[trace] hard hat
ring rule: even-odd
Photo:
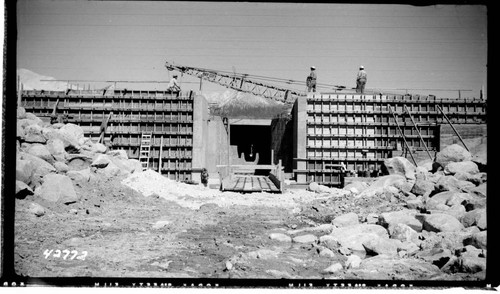
[[[364,69],[364,66],[362,65],[361,64],[360,69]]]
[[[311,66],[311,69],[314,70],[316,69],[315,66]]]

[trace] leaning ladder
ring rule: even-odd
[[[147,170],[149,167],[150,148],[151,146],[151,133],[142,133],[141,138],[140,152],[139,156],[139,160],[141,163],[143,171]]]

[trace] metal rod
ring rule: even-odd
[[[456,134],[464,146],[466,150],[470,152],[470,151],[460,135],[446,115],[439,105],[436,105],[436,106],[440,111],[443,115],[444,117],[452,128],[453,130]]]
[[[409,146],[407,142],[404,134],[400,127],[396,117],[391,106],[389,104],[388,107],[394,119],[401,136],[408,150],[413,161],[416,166],[417,164],[415,158],[414,158]]]
[[[410,118],[418,134],[420,139],[424,146],[428,155],[431,160],[433,159],[425,142],[411,114],[406,105],[404,105],[404,107]]]

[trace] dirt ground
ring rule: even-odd
[[[406,280],[475,278],[460,276],[449,276],[439,271],[398,268],[376,270],[365,268],[338,271],[334,274],[324,273],[324,269],[336,262],[344,264],[346,257],[336,252],[333,257],[325,258],[316,244],[305,244],[273,240],[268,237],[272,233],[291,233],[329,223],[337,216],[349,212],[356,212],[362,218],[369,217],[369,213],[396,210],[403,208],[403,201],[393,197],[389,199],[352,199],[347,195],[334,197],[327,194],[317,194],[303,190],[289,190],[283,194],[254,193],[250,194],[224,193],[199,186],[195,187],[203,197],[191,197],[180,194],[175,197],[161,197],[153,192],[147,197],[121,183],[123,178],[96,177],[91,181],[74,185],[81,201],[69,205],[44,202],[31,196],[16,200],[15,227],[15,267],[17,274],[32,277],[167,277],[215,278],[360,279],[387,279]],[[45,207],[45,215],[38,217],[28,209],[35,202]],[[328,233],[318,230],[308,232],[318,237]]]

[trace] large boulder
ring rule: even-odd
[[[483,231],[481,231],[473,234],[469,237],[467,238],[463,241],[464,245],[471,245],[477,248],[482,249],[487,249],[487,230]]]
[[[85,138],[84,137],[84,133],[83,129],[79,126],[75,124],[69,123],[67,123],[59,129],[59,131],[63,136],[67,138],[71,138],[71,140],[74,140],[79,143],[81,139]]]
[[[390,158],[384,159],[384,165],[391,176],[395,174],[404,176],[409,180],[415,180],[415,174],[416,168],[409,160],[404,157],[392,157],[394,158]]]
[[[73,203],[79,200],[79,198],[74,189],[73,184],[70,178],[66,176],[57,174],[47,174],[44,178],[43,184],[35,190],[35,196],[40,197],[47,201],[52,202],[58,202],[62,203],[67,204]]]
[[[30,161],[33,165],[34,169],[33,173],[31,177],[31,182],[29,185],[33,187],[36,187],[40,185],[44,176],[50,173],[56,172],[55,167],[46,161],[36,156],[23,152],[19,152],[18,154],[21,160],[25,160]]]
[[[29,185],[31,183],[33,174],[35,170],[35,166],[34,165],[31,161],[27,160],[17,159],[16,162],[16,180],[18,180],[24,182],[24,183]]]
[[[430,210],[433,209],[439,209],[440,205],[444,205],[451,206],[464,203],[468,199],[470,198],[469,194],[455,191],[446,191],[435,194],[426,201],[426,208]]]
[[[361,181],[355,181],[343,187],[343,189],[351,192],[357,194],[363,191],[370,186],[369,185],[369,184],[365,182]]]
[[[37,124],[33,124],[26,126],[24,129],[24,141],[28,143],[38,143],[45,144],[47,140],[43,134],[42,133],[42,127]]]
[[[476,187],[472,187],[467,189],[469,192],[481,197],[485,198],[487,195],[487,183],[485,182]]]
[[[111,157],[116,158],[124,159],[128,159],[128,156],[126,151],[121,149],[117,150],[112,150],[107,152],[106,154]]]
[[[46,146],[47,145],[40,144],[36,143],[38,144],[33,144],[25,151],[30,154],[38,157],[52,164],[54,163],[54,158]]]
[[[19,106],[18,108],[17,106],[17,119],[22,119],[26,118],[26,111],[24,107]]]
[[[435,190],[440,191],[461,191],[461,181],[454,177],[450,175],[450,176],[441,176],[435,185]]]
[[[387,230],[383,227],[378,225],[372,224],[360,224],[338,228],[334,228],[330,234],[331,237],[343,247],[347,248],[354,251],[364,252],[365,249],[362,243],[371,239],[380,237],[383,238],[388,238]]]
[[[111,162],[111,160],[108,155],[102,154],[97,154],[90,165],[93,167],[100,168],[104,168],[108,166]]]
[[[431,248],[433,249],[428,249],[420,251],[415,254],[415,257],[422,259],[441,268],[447,264],[453,256],[453,254],[450,249],[442,248]]]
[[[405,176],[401,175],[393,174],[395,175],[389,175],[380,177],[375,181],[367,188],[355,197],[372,197],[380,194],[387,193],[397,193],[400,191],[409,192],[411,189],[414,183],[408,182]]]
[[[486,230],[487,228],[487,216],[486,209],[484,208],[482,209],[475,209],[465,213],[463,217],[461,219],[462,224],[466,227],[477,226],[478,228],[482,230]]]
[[[368,255],[378,255],[383,254],[391,256],[396,256],[398,251],[398,247],[401,243],[401,241],[394,239],[390,239],[386,238],[376,237],[377,238],[372,238],[363,242],[362,245],[364,246],[365,250]]]
[[[77,138],[75,134],[71,133],[69,129],[64,129],[64,126],[59,129],[49,128],[43,129],[43,133],[44,137],[48,140],[58,139],[63,142],[65,151],[69,153],[76,153],[80,151],[81,147]]]
[[[443,167],[446,167],[448,163],[453,162],[455,162],[470,161],[472,158],[471,154],[466,149],[461,146],[456,144],[453,144],[446,147],[442,150],[436,154],[436,158],[435,161]]]
[[[479,172],[479,170],[477,164],[472,161],[463,161],[461,162],[452,162],[448,163],[445,167],[445,173],[454,174],[458,173],[459,172],[465,172],[471,174],[475,174]]]
[[[429,195],[434,191],[435,185],[434,183],[429,180],[425,179],[420,179],[418,177],[410,192],[416,195],[428,196]]]
[[[409,226],[403,223],[394,223],[390,225],[389,224],[388,230],[390,237],[390,238],[399,240],[403,242],[413,242],[417,240],[419,235],[416,231]]]
[[[72,170],[67,172],[66,175],[74,181],[77,182],[89,182],[93,177],[93,175],[89,167],[85,169],[79,170]]]
[[[16,198],[20,199],[24,199],[26,196],[35,194],[34,193],[33,190],[26,184],[24,182],[17,180],[16,181],[16,188],[15,192]]]
[[[399,224],[403,224],[407,225],[414,230],[418,232],[422,231],[422,225],[421,221],[417,217],[417,211],[413,210],[404,209],[404,210],[382,213],[379,217],[379,224],[385,227],[390,227],[388,226]]]
[[[61,139],[57,138],[52,138],[47,141],[47,142],[46,146],[48,150],[56,160],[60,161],[64,161],[67,157],[67,153],[65,149],[65,145],[63,141]]]
[[[464,227],[456,218],[451,215],[440,213],[425,215],[423,225],[423,229],[429,231],[437,232],[458,231],[462,230]]]
[[[332,224],[338,227],[342,227],[359,224],[359,221],[358,216],[356,213],[352,212],[350,213],[344,214],[337,217],[332,220]]]

